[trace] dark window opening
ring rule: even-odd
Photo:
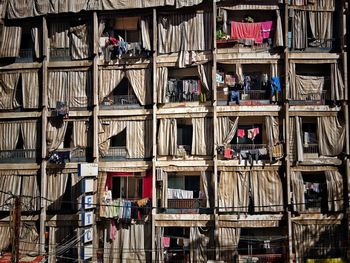
[[[18,103],[18,104],[22,106],[23,104],[23,100],[22,85],[22,77],[20,77],[18,81],[15,93],[15,98]]]
[[[192,139],[193,129],[192,125],[179,124],[177,127],[177,145],[184,145],[191,146],[192,144]]]
[[[200,177],[198,176],[185,176],[185,190],[193,191],[193,198],[199,198],[200,184]]]
[[[16,149],[24,149],[24,142],[22,133],[20,130],[18,140],[16,145]]]
[[[62,204],[61,209],[67,211],[72,210],[73,206],[72,193],[72,175],[70,174],[66,176],[68,176],[67,185],[66,189],[62,197]]]
[[[115,199],[119,198],[134,199],[141,199],[142,197],[142,178],[136,177],[119,177],[115,176],[113,177],[112,178],[112,198]]]
[[[126,145],[126,129],[123,130],[123,131],[116,135],[111,138],[111,146],[114,147],[125,147]]]
[[[304,173],[302,174],[305,188],[304,190],[305,202],[305,206],[306,210],[311,210],[315,209],[323,211],[327,211],[328,207],[327,200],[327,186],[325,176],[324,174],[316,174]]]
[[[74,145],[72,145],[73,127],[73,123],[72,122],[68,122],[66,132],[64,137],[63,148],[70,148]]]
[[[303,139],[303,143],[306,144],[317,144],[317,124],[315,123],[303,123],[302,125]]]

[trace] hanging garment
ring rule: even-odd
[[[239,91],[235,91],[234,90],[230,91],[230,102],[236,102],[237,105],[241,104],[240,103],[240,95]]]
[[[236,40],[243,39],[250,39],[254,40],[255,43],[262,43],[261,24],[262,23],[243,23],[239,22],[231,21],[231,38]]]
[[[261,34],[263,39],[272,38],[272,32],[274,29],[273,30],[274,25],[273,21],[264,21],[266,22],[261,22]]]
[[[252,140],[256,139],[255,138],[259,133],[259,128],[252,128],[254,129],[250,129],[246,132],[248,132],[247,137]]]
[[[230,148],[226,148],[225,150],[224,157],[228,159],[231,159],[232,157],[232,150]]]
[[[241,138],[245,137],[245,130],[243,129],[238,129],[237,131],[237,135],[240,139]]]
[[[272,77],[271,80],[271,91],[273,95],[275,92],[275,91],[279,93],[281,92],[281,88],[280,77]]]
[[[165,248],[169,248],[170,246],[170,237],[163,237],[162,239],[164,249]]]
[[[110,238],[111,240],[115,240],[116,239],[117,231],[116,225],[114,220],[111,220],[110,223]]]

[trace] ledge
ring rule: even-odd
[[[158,214],[154,215],[155,222],[155,226],[160,227],[181,227],[202,226],[207,226],[209,225],[214,226],[214,215],[200,214]]]
[[[252,228],[269,227],[279,227],[280,225],[280,221],[283,220],[283,216],[280,212],[280,214],[276,213],[276,214],[253,215],[247,215],[243,214],[235,215],[220,215],[218,216],[219,222],[219,227],[248,227]]]
[[[281,58],[281,54],[272,54],[267,50],[262,50],[250,48],[238,47],[233,48],[217,48],[217,63],[230,63],[235,64],[233,63],[250,64],[265,64],[275,62],[275,63]]]
[[[30,112],[0,112],[0,119],[18,119],[33,118],[37,118],[41,117],[41,111],[34,111]]]

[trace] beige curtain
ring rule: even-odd
[[[292,99],[301,100],[312,99],[319,100],[321,99],[321,95],[324,88],[325,81],[325,77],[315,76],[311,76],[295,75],[295,86],[292,88],[295,88],[295,91],[292,91],[293,96]]]
[[[248,212],[249,198],[249,172],[238,172],[240,171],[233,172],[229,172],[223,171],[220,175],[219,183],[218,188],[218,193],[219,211],[224,212],[244,212],[244,213]]]
[[[214,188],[215,182],[213,181],[214,179],[214,177],[211,172],[203,171],[201,173],[201,190],[204,193],[206,201],[206,206],[207,208],[214,207],[214,201],[213,197],[214,195]]]
[[[2,122],[4,123],[0,123],[0,132],[1,136],[0,141],[0,150],[14,150],[18,141],[19,136],[20,126],[22,124],[15,122]]]
[[[210,155],[212,154],[213,142],[213,131],[212,118],[192,118],[193,133],[192,140],[191,155]]]
[[[295,63],[290,63],[289,66],[288,78],[289,80],[289,87],[287,95],[287,98],[292,99],[297,98],[296,81],[296,67]]]
[[[48,75],[48,102],[49,108],[56,108],[56,105],[57,101],[65,102],[69,102],[69,92],[72,87],[68,87],[68,76],[67,72],[61,71],[50,71]]]
[[[307,15],[306,11],[302,10],[293,10],[294,12],[294,16],[292,32],[293,38],[293,48],[296,49],[305,49],[307,46]]]
[[[67,126],[68,123],[63,121],[55,120],[52,119],[47,122],[47,132],[46,136],[47,146],[48,151],[50,152],[57,149],[62,142],[64,141],[64,137],[66,132]]]
[[[25,211],[36,211],[40,209],[40,197],[39,186],[37,180],[37,176],[35,175],[31,175],[29,176],[21,176],[22,178],[22,189],[21,193],[22,197],[21,201],[22,203],[22,210]]]
[[[20,106],[15,97],[16,95],[16,90],[20,74],[20,73],[15,72],[17,73],[0,73],[0,109],[12,109]]]
[[[145,133],[145,121],[129,121],[127,122],[126,135],[126,146],[129,159],[130,158],[141,158],[145,157],[145,140],[146,142]]]
[[[12,195],[20,195],[21,191],[21,181],[22,177],[20,176],[14,175],[10,175],[8,176],[0,176],[0,189],[2,189],[2,192],[0,192],[0,202],[4,205],[0,207],[0,211],[9,211],[14,203],[14,198],[13,200]]]
[[[127,77],[140,104],[143,105],[151,104],[152,100],[151,91],[150,86],[151,88],[151,84],[152,76],[151,71],[148,67],[147,69],[135,69],[137,70],[130,69],[126,71],[126,77]]]
[[[234,121],[231,121],[229,117],[219,117],[218,116],[217,121],[216,141],[218,145],[224,145],[229,144],[235,135],[238,127],[238,123],[239,117],[236,117]]]
[[[73,147],[76,148],[84,148],[88,147],[88,138],[89,122],[87,121],[73,121]]]
[[[150,31],[150,19],[147,17],[141,17],[140,23],[141,35],[142,41],[142,45],[145,50],[150,51],[152,50],[151,46]]]
[[[304,181],[302,175],[302,173],[298,171],[291,171],[291,186],[293,202],[293,209],[296,211],[301,212],[305,211],[305,200],[304,189],[305,191]]]
[[[271,63],[270,66],[270,71],[271,77],[278,77],[279,75],[278,68],[278,64],[276,63]]]
[[[280,212],[284,210],[283,205],[283,191],[282,184],[281,180],[277,171],[260,170],[258,171],[251,171],[250,173],[251,187],[254,206],[254,212]]]
[[[19,55],[21,41],[22,33],[22,28],[17,26],[5,26],[4,24],[0,24],[0,32],[2,32],[2,35],[0,41],[0,57],[18,57]]]
[[[50,47],[53,48],[59,49],[60,48],[69,48],[69,34],[68,36],[69,28],[69,24],[66,22],[61,22],[59,23],[50,23],[49,28]]]
[[[309,19],[309,23],[311,30],[311,34],[312,38],[316,40],[315,43],[317,46],[328,47],[332,47],[332,42],[326,40],[332,40],[333,36],[333,13],[331,12],[316,12],[310,11],[309,13],[308,11]]]
[[[112,120],[102,120],[100,121],[99,142],[99,151],[102,156],[105,156],[108,152],[110,145],[110,141],[111,137],[116,135],[121,132],[127,127],[127,123],[126,121]]]
[[[244,78],[242,64],[239,63],[235,65],[235,72],[237,76],[238,80],[238,83],[243,84],[244,80]]]
[[[328,211],[332,211],[337,212],[342,211],[343,207],[343,202],[344,198],[343,193],[344,192],[343,181],[342,175],[337,171],[325,171],[325,174],[327,186],[328,206]]]
[[[21,225],[20,236],[20,242],[19,251],[22,256],[26,255],[30,252],[39,252],[39,234],[36,228],[36,226],[35,222],[28,222],[26,223]]]
[[[158,146],[158,155],[176,155],[177,151],[177,123],[176,119],[160,119],[160,123],[159,124],[157,142],[158,140],[157,148]]]
[[[159,67],[161,68],[157,68],[157,102],[160,103],[164,103],[168,102],[167,94],[166,94],[168,83],[168,68],[166,67]]]
[[[104,243],[105,252],[104,250],[104,262],[117,263],[146,262],[145,243],[150,241],[147,239],[145,240],[145,224],[132,224],[125,227],[118,227],[115,240],[109,240]]]
[[[207,254],[208,250],[207,249],[209,242],[209,230],[205,231],[198,227],[191,227],[190,230],[190,262],[192,263],[203,262],[207,262]]]
[[[9,222],[7,225],[0,225],[0,251],[4,251],[10,246],[11,240],[9,237],[11,236],[10,226]]]
[[[38,71],[31,71],[29,72],[25,72],[21,73],[22,81],[22,91],[23,107],[32,109],[35,108],[39,108],[39,82]]]
[[[23,139],[23,148],[29,150],[38,149],[38,142],[37,144],[38,138],[37,137],[38,131],[38,123],[36,122],[23,122],[19,125],[21,125],[21,131]]]
[[[343,80],[342,73],[340,69],[339,64],[331,64],[331,99],[334,100],[343,100],[345,97],[345,85]]]
[[[265,119],[266,131],[267,135],[267,139],[270,147],[272,147],[278,143],[279,141],[279,123],[277,117],[270,116],[266,116]]]
[[[240,228],[219,228],[218,235],[218,240],[219,250],[220,252],[219,259],[224,261],[225,262],[235,262],[235,256],[238,256],[238,246],[240,238]]]
[[[276,28],[274,38],[274,46],[276,47],[280,47],[284,45],[283,36],[283,32],[281,19],[280,12],[279,10],[276,10]]]
[[[346,134],[345,125],[335,116],[331,116],[327,117],[317,117],[317,134],[319,150],[319,154],[323,156],[336,156],[342,153],[345,143],[345,132]]]
[[[91,71],[70,71],[69,73],[68,71],[67,89],[69,96],[69,106],[72,107],[88,107],[91,96],[92,86],[92,82]]]
[[[48,200],[47,201],[47,205],[49,210],[59,210],[61,209],[62,201],[63,196],[65,192],[68,180],[68,174],[60,173],[51,173],[53,174],[48,173],[47,178],[47,191],[46,196]]]
[[[291,117],[289,120],[289,126],[290,146],[290,151],[291,161],[303,162],[304,160],[303,144],[302,135],[302,122],[301,118],[296,116],[297,117]]]
[[[71,50],[72,58],[76,60],[89,58],[90,52],[90,44],[89,46],[90,41],[89,26],[86,24],[82,24],[77,26],[72,27],[69,29],[70,35],[71,44],[70,48]]]
[[[38,27],[34,27],[32,28],[31,29],[31,34],[34,47],[34,53],[36,58],[40,58],[41,56],[41,46],[42,48],[41,41],[42,41],[41,36],[42,33]]]
[[[207,64],[199,64],[198,67],[198,72],[201,82],[203,86],[206,90],[206,91],[210,91],[211,90],[212,80],[212,68],[210,63],[205,63]]]
[[[124,77],[125,75],[123,71],[121,70],[113,70],[102,69],[100,72],[99,77],[100,75],[99,83],[100,81],[99,88],[99,102],[101,103],[104,99],[107,96],[115,89]]]

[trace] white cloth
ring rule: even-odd
[[[167,198],[170,199],[193,199],[193,191],[184,190],[178,189],[174,189],[168,188],[167,193],[168,191]]]

